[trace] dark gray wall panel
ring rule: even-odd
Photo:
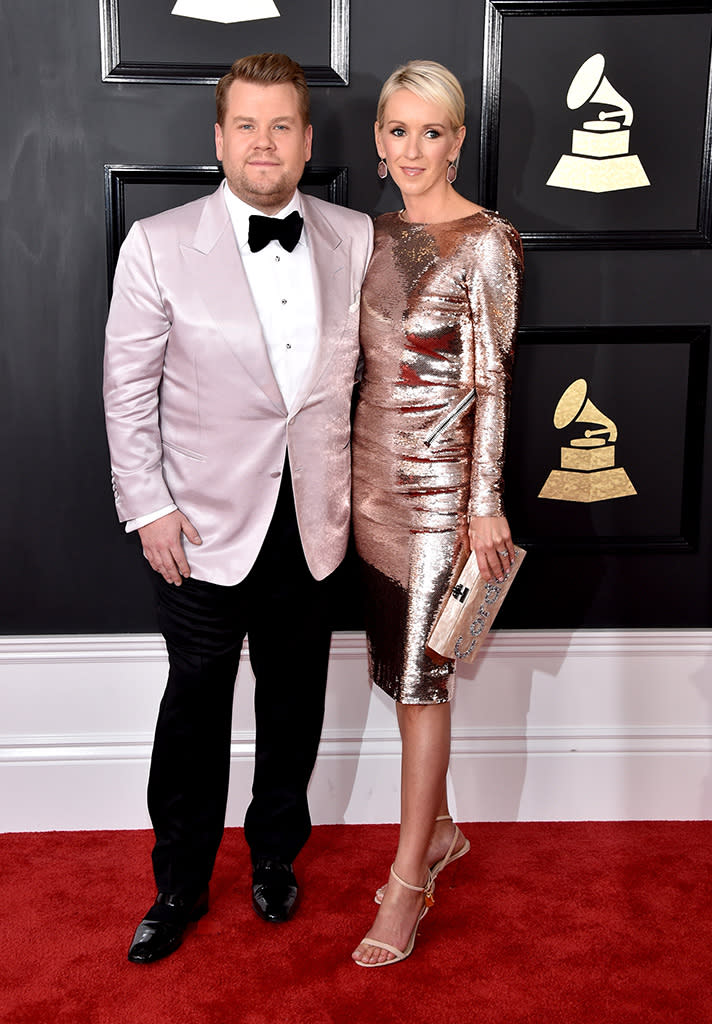
[[[212,86],[102,82],[98,0],[0,0],[0,68],[3,156],[0,166],[0,311],[0,428],[2,432],[0,523],[3,581],[0,591],[0,632],[24,634],[142,631],[155,630],[148,573],[134,538],[125,537],[114,515],[100,397],[103,331],[107,308],[104,165],[214,165]],[[313,87],[314,164],[348,167],[349,205],[372,213],[394,208],[399,201],[391,186],[376,180],[372,128],[379,84],[395,65],[413,56],[442,60],[462,79],[469,105],[467,143],[459,177],[463,192],[477,197],[484,6],[480,1],[446,0],[436,4],[410,0],[353,0],[349,87]],[[501,626],[703,626],[711,623],[710,471],[712,415],[706,415],[699,546],[690,552],[560,553],[534,550],[502,613]],[[712,320],[712,254],[708,251],[529,251],[523,325],[528,326],[709,324]],[[337,585],[343,628],[360,624],[351,576],[347,571]],[[665,406],[648,410],[657,438]],[[513,522],[514,531],[526,535],[526,524]],[[516,222],[516,210],[501,209]]]

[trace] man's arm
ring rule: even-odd
[[[159,422],[158,393],[171,323],[166,313],[154,275],[152,255],[143,227],[138,223],[133,225],[121,249],[115,275],[113,295],[107,323],[104,362],[104,399],[107,434],[111,457],[113,487],[119,519],[123,521],[151,513],[174,503],[162,474],[162,446]]]
[[[104,364],[104,397],[107,433],[111,456],[113,485],[118,515],[121,520],[139,520],[138,529],[145,555],[152,567],[168,581],[177,584],[190,573],[181,542],[182,532],[193,544],[201,543],[198,533],[186,517],[177,509],[163,477],[158,391],[171,324],[164,308],[154,273],[150,247],[141,223],[133,225],[121,249],[115,277],[113,295],[107,324]],[[143,525],[145,518],[169,507],[176,510]]]

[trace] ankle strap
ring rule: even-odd
[[[430,873],[428,869],[428,878],[424,886],[416,886],[406,882],[396,873],[393,865],[391,865],[390,872],[393,877],[399,884],[408,889],[415,892],[425,892],[428,887],[428,883],[430,882]]]
[[[435,820],[436,822],[441,821],[451,821],[453,820],[451,815],[447,814],[448,815],[443,815],[437,816]]]
[[[434,903],[433,891],[434,887],[434,880],[428,867],[427,872],[427,878],[424,886],[415,886],[403,880],[396,872],[393,865],[391,865],[390,872],[391,876],[402,886],[409,890],[425,894],[426,906],[431,907]]]

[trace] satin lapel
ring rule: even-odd
[[[312,391],[333,356],[338,341],[343,331],[351,298],[349,291],[349,282],[342,239],[318,210],[309,203],[309,196],[303,195],[302,200],[304,218],[311,255],[317,313],[317,346],[315,356],[295,400],[295,408],[300,407]]]
[[[273,372],[262,330],[235,239],[231,221],[220,188],[207,201],[193,242],[180,246],[195,289],[216,326],[223,335],[231,351],[255,383],[280,411],[286,412],[283,398]]]

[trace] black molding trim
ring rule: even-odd
[[[523,531],[517,531],[515,540],[528,550],[546,551],[551,554],[571,553],[584,554],[612,553],[616,554],[665,553],[693,553],[698,549],[700,530],[705,420],[708,400],[707,387],[711,329],[709,324],[676,324],[672,325],[623,325],[575,327],[537,327],[520,329],[518,336],[518,344],[555,343],[650,343],[679,343],[689,347],[688,392],[686,411],[683,478],[681,500],[681,533],[673,536],[632,536],[570,537],[557,541],[529,536]]]
[[[712,13],[712,3],[708,1],[674,3],[669,0],[621,0],[614,2],[599,0],[579,0],[557,3],[550,0],[485,0],[485,18],[480,146],[480,177],[478,201],[487,208],[497,209],[497,181],[498,173],[503,31],[503,17],[519,16],[612,15],[646,14],[655,15]],[[582,232],[576,231],[522,232],[521,236],[526,249],[691,249],[712,247],[712,60],[708,74],[707,99],[698,202],[697,226],[694,230]]]
[[[105,217],[107,246],[107,269],[110,296],[112,290],[113,278],[120,248],[126,233],[125,212],[125,186],[132,183],[151,184],[169,183],[202,184],[214,184],[216,188],[224,176],[219,165],[155,165],[133,164],[105,164],[104,169]],[[327,186],[328,201],[340,205],[346,205],[348,196],[348,168],[344,166],[307,166],[300,184],[305,185]]]
[[[191,84],[215,85],[220,77],[229,70],[229,66],[198,64],[145,63],[122,61],[120,50],[119,0],[100,0],[100,15],[102,78],[103,82]],[[309,86],[345,86],[349,84],[350,24],[350,0],[331,0],[330,15],[330,52],[328,65],[303,65],[305,75]]]

